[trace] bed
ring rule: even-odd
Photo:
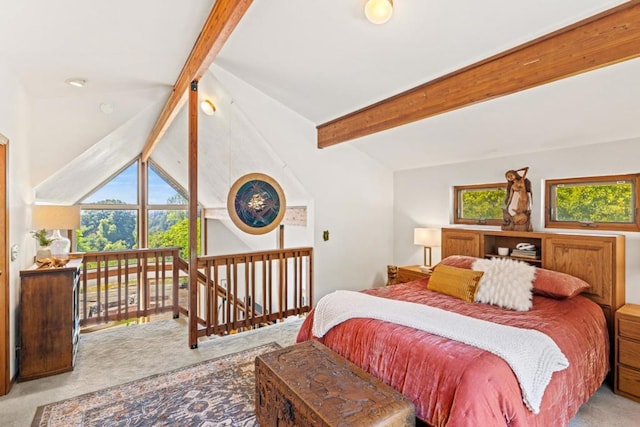
[[[566,357],[570,366],[553,374],[544,392],[537,415],[524,404],[521,388],[512,368],[501,358],[485,350],[406,326],[368,318],[354,318],[338,324],[320,338],[314,337],[312,330],[315,310],[306,318],[297,337],[297,342],[315,338],[412,399],[416,407],[416,417],[428,425],[441,426],[536,426],[565,425],[603,382],[609,369],[609,343],[606,323],[602,308],[578,293],[588,285],[572,276],[537,268],[530,310],[524,311],[509,310],[490,304],[474,303],[437,291],[427,289],[429,278],[392,286],[363,290],[366,294],[384,298],[423,304],[498,324],[537,330],[551,338]],[[445,259],[441,264],[469,270],[475,258],[455,256]],[[576,286],[566,295],[555,293],[568,283]]]

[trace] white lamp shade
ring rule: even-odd
[[[441,247],[441,230],[436,228],[414,228],[414,244],[427,247]]]
[[[79,206],[64,206],[42,205],[34,205],[32,211],[32,223],[33,229],[60,230],[75,230],[80,228],[80,210]]]

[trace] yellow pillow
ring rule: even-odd
[[[438,265],[433,271],[427,284],[427,289],[452,296],[469,302],[473,302],[477,292],[479,282],[484,272],[448,266],[449,265]]]

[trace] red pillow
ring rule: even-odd
[[[458,255],[451,255],[440,261],[438,265],[441,264],[459,268],[471,269],[473,264],[478,258],[470,256]],[[436,266],[433,268],[437,268],[437,265]]]
[[[541,268],[536,268],[535,277],[533,283],[533,293],[539,295],[557,299],[571,298],[590,288],[589,284],[581,279],[571,275],[564,273]],[[457,255],[452,255],[442,260],[439,264],[462,268],[471,269],[474,262],[477,258],[469,256]]]
[[[558,299],[570,298],[575,296],[590,288],[589,284],[581,279],[565,273],[549,270],[541,268],[537,268],[533,285],[533,293],[535,294]]]

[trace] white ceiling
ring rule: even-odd
[[[393,19],[381,27],[366,22],[362,12],[363,0],[255,0],[214,63],[317,124],[322,123],[612,7],[624,1],[580,0],[517,2],[510,0],[396,0]],[[32,160],[33,185],[54,181],[54,174],[75,158],[74,167],[66,166],[66,174],[104,179],[131,160],[131,152],[141,149],[155,120],[151,112],[160,110],[213,4],[214,0],[55,0],[0,0],[0,58],[13,70],[28,93],[32,106],[31,141],[37,155]],[[348,143],[395,170],[623,139],[640,136],[640,122],[633,116],[640,108],[640,87],[635,78],[640,72],[640,60],[634,60],[397,128]],[[186,163],[183,133],[172,131],[159,143],[155,157],[173,160],[167,168]],[[83,90],[64,85],[64,79],[77,76],[89,79]],[[203,147],[209,159],[221,157],[214,147]],[[251,140],[264,143],[254,136],[235,136],[235,141]],[[100,103],[113,107],[111,115],[100,112]],[[220,135],[213,120],[207,135]],[[213,173],[204,180],[215,181],[220,178]],[[277,169],[279,160],[272,158],[271,167]],[[244,120],[240,110],[234,120]],[[94,162],[79,161],[93,157]]]

